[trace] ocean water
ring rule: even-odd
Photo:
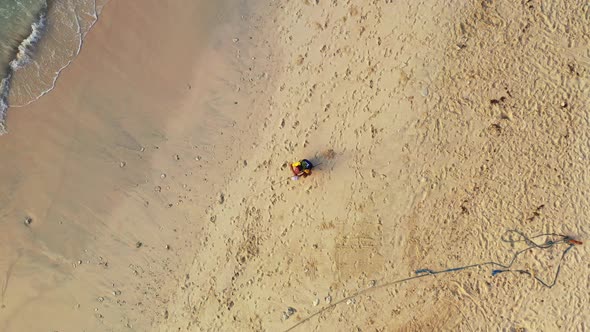
[[[60,74],[73,60],[79,53],[86,35],[97,21],[102,9],[109,0],[0,0],[0,134],[6,133],[6,114],[9,108],[20,107],[30,104],[49,92],[54,88]]]

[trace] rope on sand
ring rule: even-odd
[[[517,230],[509,230],[500,238],[504,242],[510,243],[525,242],[529,247],[516,252],[507,264],[491,261],[474,264],[437,271],[425,268],[416,270],[414,276],[389,282],[362,290],[322,308],[313,314],[303,319],[285,331],[291,331],[315,317],[340,304],[347,301],[369,292],[375,291],[379,289],[421,278],[432,276],[439,274],[455,272],[489,265],[499,267],[499,269],[492,270],[492,276],[507,272],[523,274],[531,276],[544,287],[551,288],[555,285],[561,270],[561,266],[565,256],[574,245],[582,245],[582,242],[575,240],[569,236],[552,233],[545,233],[530,237]],[[563,251],[558,264],[557,270],[552,281],[549,282],[538,277],[529,270],[511,269],[511,267],[521,254],[533,249],[548,249],[560,244],[566,244],[568,245]],[[539,244],[532,240],[544,236],[552,237],[552,239]],[[514,233],[521,238],[519,239],[506,238],[506,235]]]

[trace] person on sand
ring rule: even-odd
[[[290,164],[291,171],[292,171],[294,175],[292,178],[294,180],[298,180],[300,176],[306,177],[312,174],[312,171],[313,165],[309,160],[305,159],[304,159],[297,162]]]

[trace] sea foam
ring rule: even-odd
[[[30,62],[32,53],[36,44],[42,36],[44,29],[46,25],[46,12],[47,8],[45,7],[43,11],[39,15],[39,17],[36,22],[33,23],[31,27],[31,32],[29,36],[21,42],[21,43],[18,47],[18,52],[14,60],[10,61],[10,67],[13,72],[21,68]]]

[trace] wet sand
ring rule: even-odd
[[[29,107],[11,109],[9,113],[9,134],[0,138],[0,149],[3,161],[0,167],[2,228],[0,265],[2,290],[0,317],[0,331],[53,331],[150,330],[162,318],[169,296],[168,289],[184,277],[184,266],[193,259],[191,252],[200,227],[202,211],[213,198],[209,193],[223,183],[224,172],[203,172],[210,168],[226,168],[223,156],[238,145],[230,140],[241,111],[231,94],[219,93],[234,90],[226,82],[236,76],[232,36],[248,26],[239,18],[248,11],[247,5],[182,1],[162,7],[160,3],[113,1],[105,8],[100,21],[88,37],[81,55],[63,74],[54,92]],[[27,217],[31,219],[30,226],[23,223]]]
[[[517,229],[528,235],[559,232],[583,241],[588,238],[588,122],[590,82],[588,21],[583,2],[436,1],[394,1],[347,3],[337,0],[251,3],[230,1],[212,6],[184,3],[168,4],[156,11],[115,0],[105,8],[102,19],[88,38],[85,49],[51,95],[28,108],[9,113],[10,136],[0,138],[0,155],[9,157],[0,167],[2,228],[0,268],[4,273],[0,330],[272,331],[345,330],[585,330],[590,319],[587,245],[576,245],[566,254],[555,286],[547,289],[527,274],[503,273],[493,276],[486,267],[429,277],[386,287],[376,287],[414,275],[420,269],[439,270],[493,260],[505,262],[527,244],[502,242],[506,230]],[[513,266],[548,281],[554,277],[565,243],[524,254]],[[289,179],[288,161],[309,158],[317,165],[312,176],[295,182]]]

